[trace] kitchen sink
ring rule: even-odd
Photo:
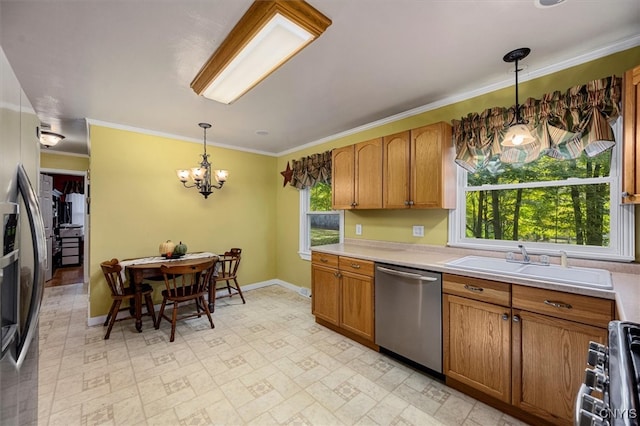
[[[508,262],[504,259],[475,256],[467,256],[462,258],[452,261],[446,263],[447,266],[467,270],[499,274],[501,275],[535,279],[570,285],[587,287],[608,290],[612,289],[611,273],[607,270],[601,269],[577,267],[566,267],[555,265],[527,264],[527,263]]]

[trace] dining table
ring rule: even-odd
[[[198,264],[205,260],[213,258],[218,259],[219,255],[208,252],[198,252],[196,253],[188,253],[180,257],[175,257],[156,256],[130,259],[126,259],[119,262],[125,272],[125,276],[128,275],[130,284],[134,286],[134,303],[132,315],[135,317],[135,327],[138,332],[142,332],[142,284],[145,279],[150,279],[163,280],[160,270],[161,265],[171,262],[186,266]],[[210,287],[215,285],[212,281]],[[210,299],[209,306],[213,303]]]

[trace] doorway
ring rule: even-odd
[[[50,262],[50,274],[45,281],[45,287],[50,287],[88,282],[87,258],[88,236],[88,185],[86,172],[67,170],[42,169],[40,173],[52,181],[51,199],[40,203],[44,217],[50,216],[50,228],[49,235],[51,243],[48,255]]]

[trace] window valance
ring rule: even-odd
[[[331,184],[331,159],[332,161],[331,151],[315,154],[292,161],[292,165],[293,173],[290,185],[300,189],[308,187],[313,187],[316,183],[321,182]]]
[[[452,120],[454,141],[456,149],[456,163],[468,171],[473,172],[486,166],[491,159],[497,159],[504,163],[526,163],[531,162],[545,155],[561,160],[578,158],[584,150],[587,156],[593,157],[615,146],[615,141],[610,123],[616,120],[620,113],[621,89],[622,77],[611,76],[607,78],[595,80],[582,85],[570,88],[563,93],[558,91],[544,95],[541,99],[529,98],[520,108],[520,114],[528,123],[529,130],[536,139],[534,143],[517,147],[504,147],[500,144],[506,133],[508,124],[513,121],[515,106],[510,108],[497,107],[488,109],[480,113],[472,113],[458,120]]]

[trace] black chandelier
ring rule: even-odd
[[[216,184],[213,184],[211,180],[212,176],[211,164],[208,160],[209,156],[206,151],[206,133],[207,129],[211,128],[211,124],[207,123],[199,123],[198,125],[204,130],[204,152],[202,155],[202,160],[199,167],[188,169],[176,170],[179,179],[186,188],[197,188],[200,193],[207,199],[214,189],[221,189],[228,178],[228,170],[217,170],[213,171],[215,176]],[[193,180],[193,184],[187,185],[189,178]]]

